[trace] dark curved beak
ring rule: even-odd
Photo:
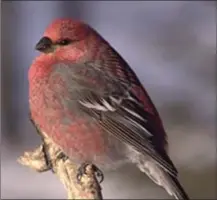
[[[41,38],[39,42],[36,44],[35,49],[41,52],[45,52],[49,50],[52,46],[52,42],[50,38],[46,37],[42,37],[44,38]]]

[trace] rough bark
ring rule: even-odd
[[[86,173],[82,175],[80,182],[78,182],[76,177],[77,173],[77,166],[68,159],[68,158],[60,156],[62,152],[61,152],[59,148],[49,140],[45,139],[47,150],[52,165],[52,169],[64,186],[67,191],[68,199],[102,199],[101,188],[95,175],[94,168],[91,164],[86,167]],[[49,170],[45,158],[42,145],[41,145],[32,152],[25,152],[23,156],[21,156],[18,160],[21,164],[31,168],[39,172],[44,172]]]

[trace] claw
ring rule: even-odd
[[[93,167],[93,169],[96,175],[97,179],[99,182],[100,183],[102,183],[104,179],[104,176],[102,171],[97,167],[95,166],[97,165],[92,165]]]
[[[76,175],[78,183],[80,183],[81,179],[84,174],[86,174],[86,167],[90,164],[88,163],[82,163],[80,167],[78,168],[77,177]]]
[[[99,182],[100,183],[102,183],[104,179],[104,176],[102,172],[99,168],[94,165],[90,163],[84,162],[86,163],[80,164],[82,165],[78,168],[77,179],[78,183],[80,183],[81,179],[81,177],[85,174],[87,174],[86,169],[86,168],[88,165],[92,165],[93,169],[97,179]]]
[[[57,159],[63,159],[61,160],[66,161],[68,158],[68,156],[67,156],[62,152],[57,155]]]

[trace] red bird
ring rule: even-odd
[[[189,199],[187,195],[177,179],[177,171],[167,153],[167,137],[160,117],[150,98],[136,75],[126,62],[107,41],[88,25],[82,22],[70,19],[57,19],[48,26],[41,40],[37,43],[36,48],[41,53],[33,62],[29,70],[29,98],[31,118],[39,131],[46,137],[51,138],[70,159],[80,165],[84,163],[92,163],[101,168],[117,167],[119,163],[131,162],[135,163],[141,171],[145,173],[157,184],[165,188],[166,191],[177,199]]]

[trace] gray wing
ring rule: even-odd
[[[54,66],[53,78],[59,74],[65,83],[65,87],[70,95],[71,102],[76,100],[81,111],[86,113],[97,121],[106,131],[125,143],[130,145],[139,152],[148,154],[150,156],[162,167],[172,175],[177,176],[177,171],[172,162],[166,154],[161,154],[156,150],[157,146],[153,144],[152,140],[154,135],[158,134],[153,127],[155,119],[152,115],[144,110],[144,106],[132,92],[130,83],[126,80],[126,82],[122,80],[121,81],[102,70],[98,70],[95,65],[88,63],[80,65],[70,65],[61,63]],[[59,96],[61,96],[60,92]]]

